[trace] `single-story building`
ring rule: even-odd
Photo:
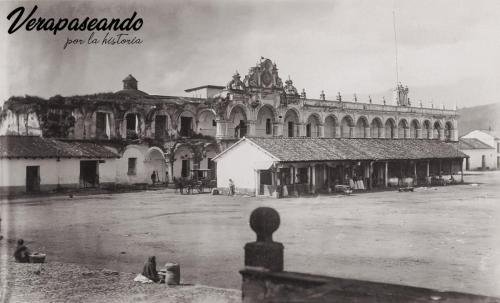
[[[476,138],[459,138],[459,149],[464,153],[470,157],[466,159],[463,165],[465,170],[477,170],[496,169],[498,163],[497,156],[497,152],[495,147],[491,146]]]
[[[35,136],[0,136],[0,194],[7,194],[25,192],[33,192],[70,189],[112,187],[116,181],[116,164],[115,159],[120,158],[117,154],[103,146],[89,142],[67,142]]]
[[[476,144],[471,142],[473,148],[466,143],[460,146],[464,148],[463,152],[471,157],[469,167],[471,170],[476,169],[500,169],[500,139],[498,133],[490,129],[491,130],[474,130],[464,135],[459,139],[476,139],[485,144],[485,145]],[[472,162],[481,164],[473,164]]]
[[[330,192],[346,184],[355,189],[368,189],[377,187],[404,186],[439,183],[451,181],[463,181],[462,161],[468,156],[459,151],[456,143],[429,140],[413,139],[403,140],[362,138],[358,139],[344,138],[255,138],[243,138],[214,158],[217,165],[217,184],[219,188],[227,188],[229,178],[234,181],[237,192],[254,195],[266,195],[285,196],[290,194],[313,193],[320,191]]]

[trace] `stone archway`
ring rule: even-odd
[[[353,131],[354,133],[354,122],[352,117],[348,115],[347,115],[343,117],[341,121],[341,137],[344,138],[350,138],[354,136]]]
[[[369,130],[368,132],[369,125],[366,117],[362,116],[360,117],[359,117],[356,123],[355,132],[355,137],[358,138],[367,138],[369,135]]]
[[[420,133],[421,129],[419,120],[413,119],[410,124],[410,138],[412,138],[416,139],[420,138]]]
[[[284,132],[283,130],[284,137],[296,137],[301,135],[299,129],[299,116],[295,109],[290,109],[286,112],[284,120]]]
[[[449,121],[448,120],[445,124],[444,131],[444,138],[446,141],[450,141],[453,140],[453,129],[454,131],[453,124]]]
[[[408,123],[406,119],[401,119],[398,124],[398,138],[408,138]]]
[[[317,114],[311,114],[308,118],[306,125],[306,137],[319,137],[321,136],[320,131],[320,120]]]
[[[396,127],[394,119],[390,118],[386,120],[385,125],[385,138],[391,138],[389,139],[397,138]]]
[[[443,132],[442,130],[443,128],[440,122],[438,120],[434,122],[433,127],[433,138],[436,139],[441,140],[443,136]]]
[[[330,115],[326,117],[324,124],[324,137],[331,138],[335,138],[339,136],[340,128],[339,130],[338,120],[334,115]]]
[[[195,116],[192,112],[188,111],[184,111],[179,114],[179,115],[177,119],[177,128],[178,134],[182,137],[188,137],[192,136],[193,130],[197,129],[196,128],[196,125]]]
[[[232,107],[229,115],[228,126],[227,124],[228,130],[229,135],[233,134],[235,138],[241,138],[247,135],[248,126],[247,121],[247,116],[243,107],[239,105]]]
[[[146,153],[144,159],[144,169],[146,177],[148,184],[153,184],[153,173],[155,177],[155,184],[164,183],[167,181],[167,174],[168,170],[167,169],[166,162],[163,151],[157,147],[151,147]]]
[[[217,128],[216,121],[216,117],[215,113],[211,110],[205,110],[200,113],[199,113],[198,117],[197,132],[200,134],[207,136],[215,137]]]
[[[383,126],[380,118],[377,117],[373,119],[371,124],[370,127],[370,134],[371,138],[382,138],[383,136]]]
[[[134,111],[130,112],[128,112],[124,115],[123,124],[123,137],[127,139],[136,139],[140,137],[143,131],[143,126],[144,120],[143,116],[139,113]]]
[[[275,132],[274,128],[275,118],[275,114],[271,106],[267,105],[263,105],[259,110],[257,116],[255,131],[255,136],[262,137],[272,137]]]
[[[425,120],[423,123],[423,132],[422,137],[428,139],[432,139],[432,129],[431,124],[429,120]]]

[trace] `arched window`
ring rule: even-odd
[[[284,134],[285,137],[291,137],[300,136],[298,128],[299,118],[297,114],[294,110],[290,109],[286,112],[284,122],[284,127],[286,128],[286,132]]]
[[[352,118],[349,116],[345,116],[341,121],[341,137],[344,138],[350,138],[355,134],[352,134],[351,128],[355,127],[354,126],[354,123]]]
[[[337,129],[338,123],[335,117],[331,115],[325,119],[324,128],[324,136],[326,137],[333,138],[337,136]]]
[[[395,124],[394,120],[390,119],[388,119],[385,124],[385,137],[388,138],[395,138],[396,135],[395,130]]]
[[[453,127],[451,123],[452,122],[446,122],[445,125],[444,134],[446,142],[447,141],[451,141],[453,136],[452,131],[453,131]]]
[[[371,138],[380,138],[382,134],[382,128],[383,130],[382,123],[379,118],[375,118],[372,122],[370,128],[370,134]]]
[[[357,122],[356,125],[355,133],[355,137],[360,138],[364,138],[368,137],[367,129],[368,127],[368,123],[365,117],[360,117]]]

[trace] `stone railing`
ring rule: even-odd
[[[284,249],[283,244],[273,241],[272,235],[278,228],[280,224],[280,218],[278,212],[271,208],[259,207],[253,211],[250,217],[250,225],[257,235],[257,241],[245,244],[245,268],[240,271],[243,279],[242,284],[242,301],[246,303],[269,302],[393,302],[500,302],[499,298],[489,297],[457,292],[446,292],[424,288],[331,277],[284,271],[283,253]]]
[[[429,115],[448,116],[457,116],[456,110],[449,109],[429,108],[425,107],[403,106],[376,104],[353,102],[345,102],[321,100],[316,100],[308,99],[304,101],[304,105],[314,107],[330,107],[335,108],[341,110],[355,110],[378,111],[390,112],[403,113],[412,113]]]

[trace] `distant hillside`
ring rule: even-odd
[[[496,133],[500,133],[500,104],[487,104],[489,105],[484,105],[458,109],[458,114],[460,115],[458,123],[459,136],[465,135],[467,133],[473,130],[481,129],[486,130],[490,129]]]

